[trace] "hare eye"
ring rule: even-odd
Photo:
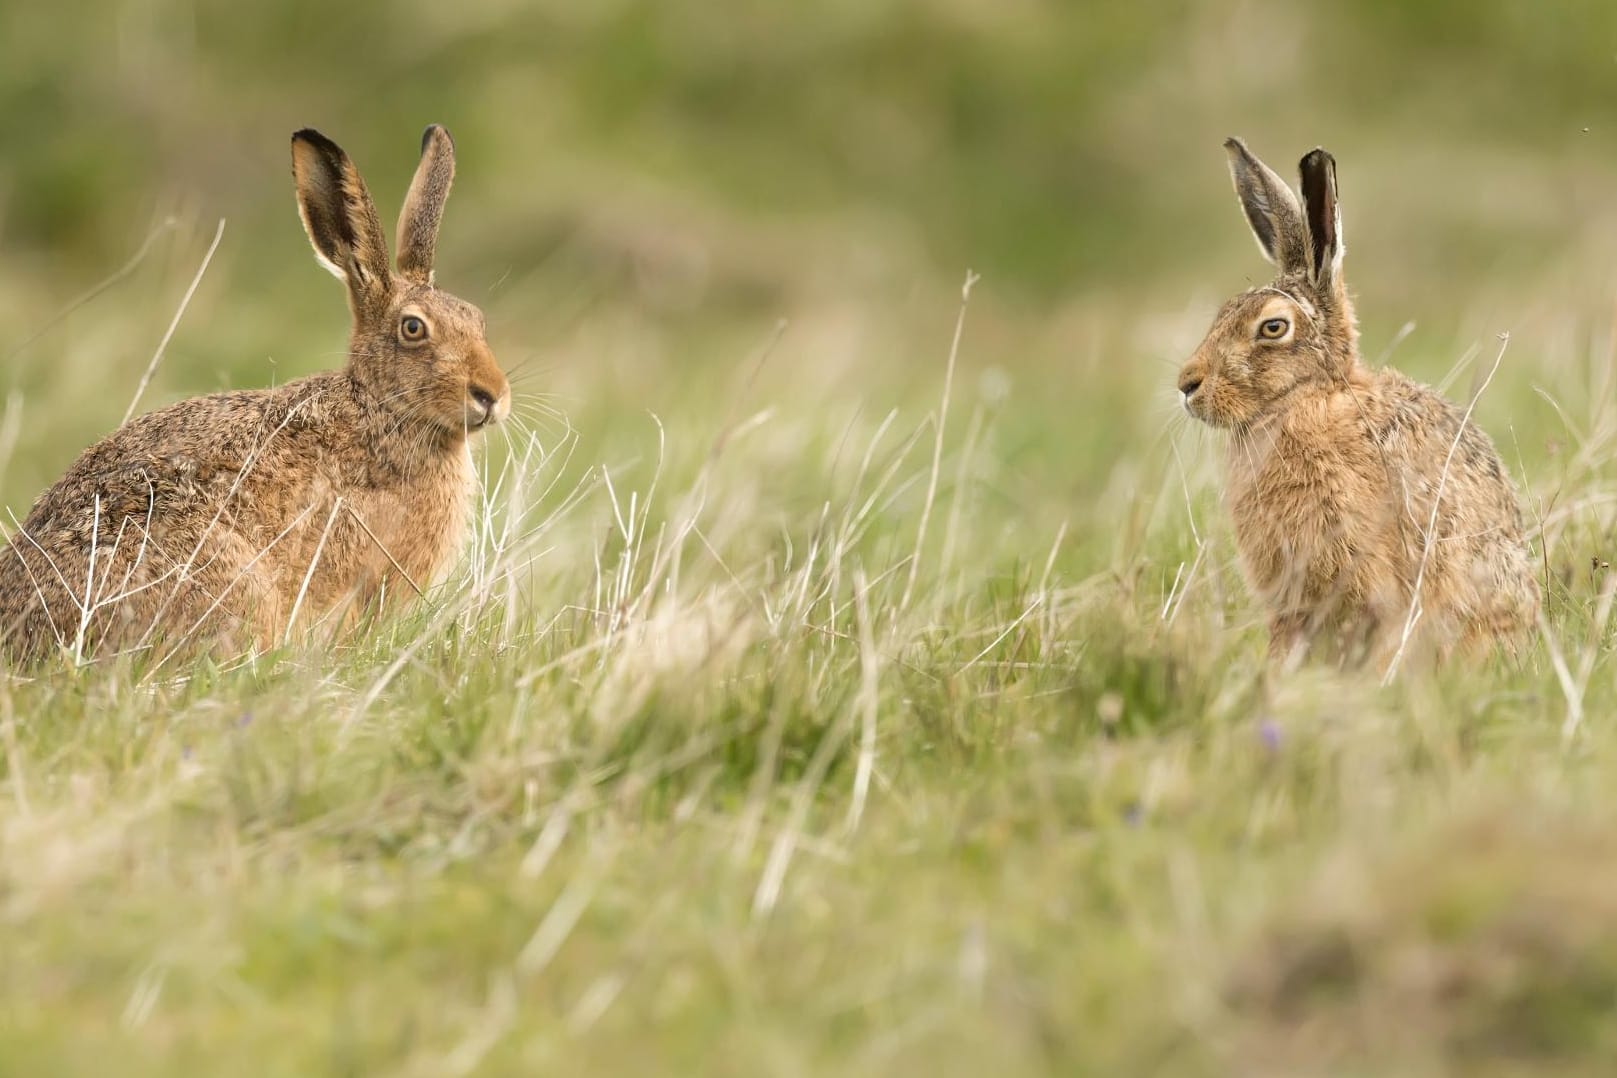
[[[426,339],[428,332],[426,324],[423,319],[412,315],[407,315],[400,322],[400,332],[403,339],[410,342],[418,342]]]
[[[1280,339],[1285,336],[1290,327],[1289,321],[1283,318],[1272,318],[1262,322],[1258,328],[1258,334],[1260,338],[1270,340]]]

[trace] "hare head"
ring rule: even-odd
[[[1225,141],[1237,196],[1262,252],[1279,270],[1271,283],[1244,292],[1225,303],[1207,334],[1178,376],[1182,404],[1192,416],[1214,426],[1242,430],[1279,406],[1295,389],[1311,384],[1340,383],[1353,373],[1357,363],[1356,332],[1353,313],[1342,277],[1343,245],[1334,160],[1323,148],[1311,151],[1300,161],[1301,202],[1280,177],[1251,153],[1238,137]]]
[[[400,416],[400,423],[424,423],[454,437],[504,419],[510,408],[510,388],[485,339],[483,314],[477,307],[434,287],[433,264],[437,233],[454,172],[454,144],[445,128],[433,124],[424,132],[420,161],[404,202],[397,228],[397,270],[390,267],[382,226],[363,179],[344,151],[314,129],[302,129],[292,136],[293,169],[301,218],[320,263],[346,284],[353,323],[350,344],[350,373],[384,408]]]

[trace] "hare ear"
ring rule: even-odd
[[[292,136],[292,161],[300,214],[319,262],[347,284],[356,309],[385,298],[392,286],[384,235],[373,203],[357,169],[340,147],[313,129],[302,129]]]
[[[1229,156],[1232,177],[1242,208],[1264,255],[1284,273],[1303,271],[1307,265],[1306,244],[1301,211],[1295,196],[1283,180],[1248,150],[1243,141],[1232,136],[1223,144]]]
[[[417,284],[431,284],[436,240],[444,206],[454,177],[454,149],[452,139],[445,128],[435,124],[427,127],[423,135],[420,161],[403,205],[397,227],[397,264],[400,275]]]
[[[1309,245],[1309,275],[1316,288],[1326,290],[1338,283],[1345,246],[1342,237],[1334,158],[1321,148],[1316,148],[1302,159],[1299,166]]]

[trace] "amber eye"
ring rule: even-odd
[[[408,342],[419,342],[425,340],[428,335],[428,328],[423,319],[413,315],[406,315],[400,322],[400,332],[402,339]]]
[[[1290,329],[1290,322],[1284,318],[1272,318],[1264,321],[1258,326],[1258,335],[1261,339],[1272,340],[1283,338]]]

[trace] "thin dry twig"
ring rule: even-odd
[[[1382,679],[1382,685],[1390,684],[1401,664],[1421,613],[1420,596],[1435,540],[1435,535],[1440,507],[1454,456],[1478,402],[1495,376],[1510,341],[1510,333],[1500,333],[1500,345],[1489,371],[1469,401],[1448,451],[1433,498],[1424,536],[1422,554],[1412,592],[1409,609],[1398,646]]]
[[[158,237],[176,227],[177,219],[171,216],[166,218],[148,233],[136,251],[123,266],[75,298],[31,334],[7,352],[0,362],[9,362],[76,311],[134,272],[144,260]]]
[[[868,589],[863,568],[856,570],[854,583],[856,616],[859,634],[861,682],[856,704],[860,716],[861,736],[851,799],[844,830],[850,835],[857,830],[865,807],[875,762],[877,710],[879,699],[879,664],[874,642],[868,600]]]
[[[419,586],[358,514],[351,504],[347,504],[346,508],[350,517],[355,521],[399,574],[411,587],[420,598],[425,596],[423,589]]]
[[[344,505],[344,499],[339,495],[335,500],[316,546],[288,617],[286,627],[283,634],[283,646],[290,642],[294,626],[313,577],[316,571],[338,514]]]
[[[221,217],[209,247],[198,269],[186,291],[137,386],[135,394],[120,422],[120,426],[128,422],[134,414],[139,402],[155,373],[175,332],[209,265],[221,241],[226,221]]]
[[[922,552],[936,495],[942,461],[947,416],[952,392],[952,386],[971,290],[979,279],[978,275],[968,270],[961,292],[961,300],[946,368],[942,397],[935,427],[934,453],[927,491],[917,531],[915,553],[911,561],[907,582],[899,605],[901,609],[908,609],[918,575]]]

